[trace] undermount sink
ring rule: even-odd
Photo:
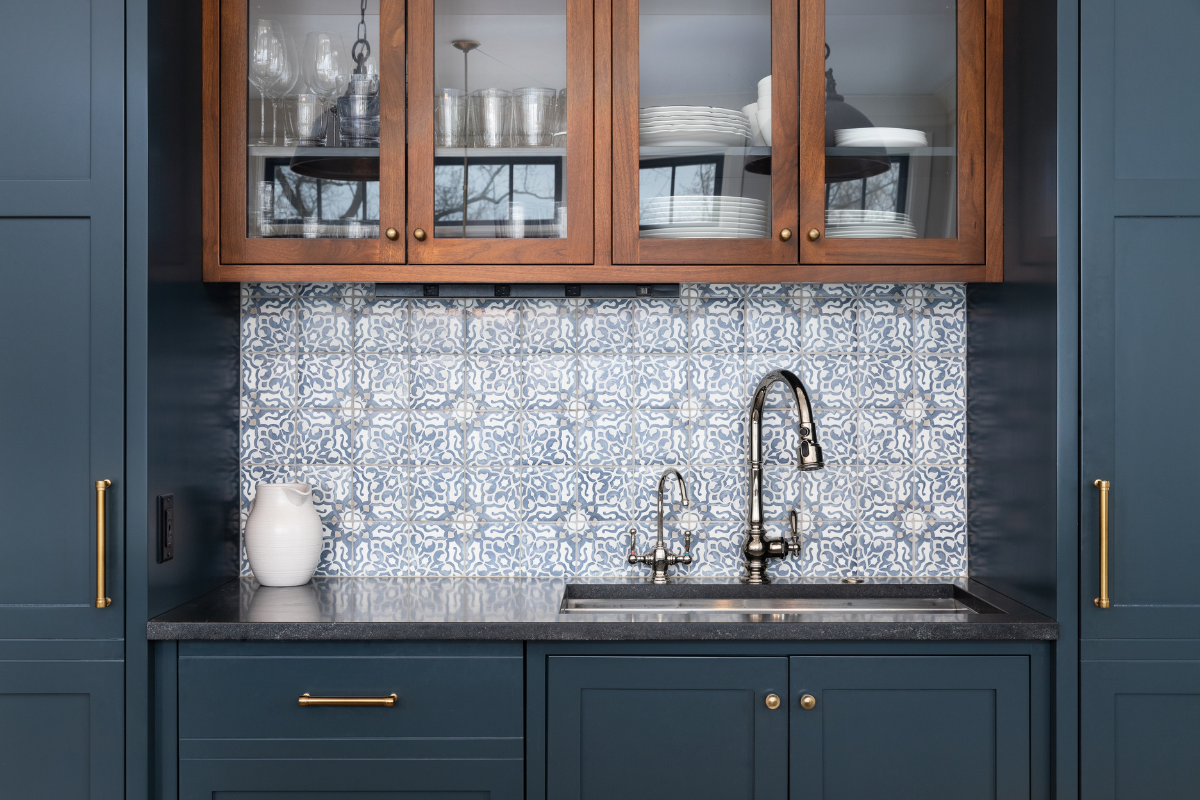
[[[773,584],[762,586],[735,584],[682,583],[666,585],[596,583],[598,584],[567,584],[560,607],[562,614],[600,614],[685,616],[694,614],[723,615],[817,616],[821,618],[870,618],[879,615],[952,615],[1000,613],[997,609],[953,584]]]

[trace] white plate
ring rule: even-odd
[[[826,238],[833,239],[911,239],[921,238],[914,233],[899,234],[895,233],[865,234],[867,233],[849,234],[843,234],[831,232],[827,232]]]
[[[749,139],[749,134],[721,132],[696,132],[692,133],[672,132],[668,133],[647,134],[640,137],[640,145],[645,146],[668,147],[744,147]]]
[[[769,237],[765,234],[751,234],[720,232],[688,232],[684,233],[666,232],[642,231],[639,238],[658,239],[765,239]]]
[[[928,140],[924,131],[899,128],[876,127],[877,128],[867,128],[843,129],[834,131],[835,147],[928,147]]]
[[[761,231],[766,231],[767,227],[762,221],[746,222],[725,221],[711,222],[696,222],[661,224],[649,223],[642,219],[640,226],[648,229],[665,230],[679,230],[704,229],[736,231],[748,230]]]
[[[741,113],[736,109],[731,109],[723,107],[699,106],[655,106],[639,108],[639,114],[666,114],[679,113],[702,114],[706,113],[713,114],[730,114],[735,115]]]
[[[743,127],[708,125],[694,125],[688,126],[676,125],[668,126],[647,126],[638,129],[641,136],[681,133],[687,134],[700,133],[733,134],[748,136],[752,135],[752,129],[748,126]]]

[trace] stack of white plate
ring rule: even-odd
[[[894,212],[863,210],[826,210],[826,230],[825,234],[827,238],[918,238],[918,234],[908,214]]]
[[[883,127],[871,127],[834,130],[835,147],[921,148],[929,146],[925,132],[918,130]]]
[[[676,196],[653,198],[641,204],[640,222],[642,238],[763,238],[769,236],[767,203],[757,199],[723,196]]]
[[[639,109],[639,129],[641,146],[745,146],[752,137],[750,121],[746,115],[738,110],[701,106],[665,106]]]

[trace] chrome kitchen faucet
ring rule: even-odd
[[[750,584],[765,584],[770,582],[767,573],[768,558],[785,558],[790,554],[800,555],[800,545],[795,512],[791,512],[792,537],[766,538],[763,522],[762,475],[762,417],[768,392],[777,383],[782,382],[789,388],[796,402],[800,419],[799,426],[800,439],[797,468],[802,471],[812,471],[824,468],[822,451],[817,439],[817,431],[807,390],[796,375],[786,370],[777,370],[769,373],[761,380],[754,394],[750,410],[750,441],[749,456],[750,478],[750,496],[748,530],[742,549],[746,564],[746,572],[741,581]]]
[[[691,564],[693,560],[691,553],[691,531],[684,530],[684,554],[676,554],[669,551],[665,545],[663,528],[665,483],[668,477],[674,476],[678,483],[683,507],[688,507],[690,503],[683,476],[675,468],[668,468],[663,473],[658,484],[657,495],[657,537],[654,547],[646,554],[638,555],[636,551],[636,526],[629,530],[630,546],[628,560],[630,564],[649,564],[652,568],[651,583],[660,585],[670,583],[668,568],[675,564]]]

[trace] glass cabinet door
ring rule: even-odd
[[[614,262],[626,264],[717,264],[796,263],[797,177],[797,11],[795,2],[769,0],[613,0],[613,112]]]
[[[408,244],[410,262],[420,264],[565,264],[592,262],[592,0],[409,0],[409,163],[411,167]]]
[[[404,243],[385,236],[386,229],[404,230],[404,28],[402,0],[226,0],[222,4],[221,43],[221,255],[226,263],[319,265],[404,261]]]
[[[801,44],[801,262],[809,264],[983,264],[985,256],[985,0],[801,0],[801,13],[807,22]]]

